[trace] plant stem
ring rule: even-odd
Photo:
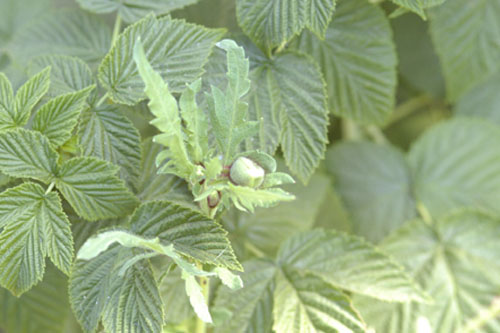
[[[389,142],[387,138],[385,136],[380,128],[376,126],[372,125],[365,127],[366,133],[378,144],[388,144]]]
[[[481,310],[477,316],[468,321],[463,332],[466,333],[470,333],[479,331],[485,324],[494,319],[500,316],[500,299],[496,298],[498,299],[494,299],[492,303],[487,309]]]
[[[244,244],[245,248],[255,255],[259,258],[265,257],[266,255],[266,254],[254,245],[248,241],[245,241]]]
[[[51,182],[47,189],[45,193],[45,195],[49,194],[52,190],[54,188],[55,184],[54,182]]]
[[[409,116],[419,109],[432,103],[433,99],[428,95],[424,94],[419,96],[412,98],[397,106],[393,113],[391,117],[384,127],[387,128],[396,123]]]
[[[277,54],[283,51],[286,46],[287,42],[288,41],[283,41],[278,47],[275,51],[274,54]]]
[[[114,25],[112,37],[111,46],[112,47],[116,41],[120,32],[121,28],[122,19],[120,14],[117,14]]]
[[[108,93],[105,93],[97,103],[96,102],[95,108],[99,107],[101,105],[105,102],[108,97]]]
[[[347,140],[358,140],[363,139],[364,136],[360,128],[355,122],[350,119],[346,118],[342,119],[342,137]]]
[[[203,295],[205,300],[207,302],[207,306],[209,304],[210,288],[209,283],[210,281],[208,277],[199,277],[199,282],[201,286]],[[196,329],[196,333],[206,333],[206,323],[198,317],[197,316]],[[198,268],[202,269],[202,265],[199,263],[197,263]]]
[[[422,219],[428,224],[431,224],[432,222],[432,217],[426,206],[421,202],[417,202],[417,210]]]

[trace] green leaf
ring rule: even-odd
[[[153,11],[156,15],[164,14],[173,10],[178,9],[195,3],[199,0],[130,0],[126,1],[118,0],[77,0],[78,4],[84,9],[99,14],[105,14],[117,11],[126,23],[131,23],[145,16]]]
[[[339,193],[351,216],[355,233],[371,241],[378,242],[399,226],[416,215],[415,201],[412,195],[412,183],[410,170],[403,154],[391,146],[384,146],[366,142],[351,142],[337,145],[330,149],[327,154],[327,169],[334,176],[335,190]]]
[[[211,315],[208,308],[207,300],[205,300],[202,289],[195,277],[183,271],[182,273],[182,277],[185,281],[185,287],[186,293],[189,298],[191,305],[198,317],[200,319],[204,322],[209,323],[213,323]]]
[[[277,333],[326,332],[365,332],[365,326],[360,316],[353,308],[350,300],[344,293],[315,275],[308,273],[304,274],[296,271],[283,271],[278,275],[274,297],[274,307],[273,311],[274,319],[273,329]]]
[[[130,26],[120,35],[110,51],[101,64],[99,70],[99,77],[100,81],[115,102],[124,104],[133,105],[145,98],[144,91],[144,83],[140,77],[133,59],[133,52],[136,41],[140,37],[148,60],[152,65],[167,82],[171,92],[179,92],[184,90],[186,82],[192,82],[202,74],[202,69],[216,40],[222,36],[222,30],[211,30],[180,20],[172,19],[165,17],[157,19],[151,15]]]
[[[500,125],[500,113],[497,111],[500,110],[500,97],[498,93],[500,90],[500,70],[497,73],[491,76],[485,81],[475,86],[462,96],[457,102],[455,106],[455,113],[461,116],[469,116],[482,118]]]
[[[28,72],[32,75],[41,70],[49,66],[51,67],[50,80],[50,87],[48,93],[49,97],[55,97],[64,94],[80,91],[94,84],[94,80],[90,69],[86,63],[79,58],[62,55],[45,55],[34,58],[30,63]]]
[[[311,54],[320,65],[327,84],[329,103],[330,108],[334,114],[352,119],[360,123],[383,123],[393,110],[395,99],[397,57],[390,27],[387,17],[381,8],[363,0],[341,1],[327,30],[324,42],[309,32],[303,32],[298,41],[298,49]]]
[[[14,295],[18,296],[25,292],[42,279],[45,266],[45,258],[47,254],[59,269],[68,274],[73,259],[73,241],[69,222],[63,211],[59,197],[54,191],[45,195],[45,190],[39,185],[32,183],[24,183],[19,186],[8,190],[0,194],[0,211],[5,213],[0,218],[3,222],[3,230],[0,236],[0,260],[2,264],[0,276],[0,284],[11,291]]]
[[[78,10],[59,10],[38,20],[20,33],[16,37],[12,42],[11,49],[13,57],[18,61],[24,62],[36,56],[54,54],[73,56],[80,58],[88,63],[94,68],[108,52],[111,41],[111,29],[104,20],[97,16]]]
[[[46,183],[50,182],[56,175],[58,155],[52,148],[47,138],[37,132],[22,129],[18,129],[0,133],[0,170],[9,176],[21,178],[25,177],[37,179]]]
[[[25,125],[29,119],[33,108],[47,92],[49,90],[50,82],[50,76],[51,68],[48,67],[32,77],[17,90],[14,104],[15,112],[15,123],[19,126]]]
[[[433,7],[438,6],[444,3],[447,0],[392,0],[394,3],[413,12],[417,13],[421,18],[425,20],[426,16],[424,10]]]
[[[226,236],[227,232],[223,230],[219,224],[211,220],[195,210],[165,201],[158,201],[143,204],[137,209],[131,218],[130,223],[132,232],[145,237],[158,237],[162,243],[172,244],[178,252],[201,262],[210,264],[235,270],[241,270],[241,266],[238,262],[235,256],[231,246]]]
[[[281,266],[291,269],[312,273],[321,277],[330,283],[339,288],[385,300],[402,302],[411,300],[420,301],[428,300],[428,296],[422,291],[402,268],[386,254],[377,248],[360,238],[334,231],[326,231],[320,229],[302,233],[292,237],[282,245],[278,254],[277,261]]]
[[[500,26],[497,19],[500,15],[500,5],[497,1],[481,0],[475,1],[457,0],[455,1],[448,1],[442,5],[430,11],[430,31],[433,38],[434,44],[442,65],[447,89],[447,96],[450,101],[455,101],[469,89],[489,75],[500,69],[497,55],[500,51],[500,46],[497,42],[500,37]]]
[[[259,0],[255,1],[247,0],[240,0],[236,2],[236,11],[239,24],[245,34],[251,37],[255,44],[259,45],[261,48],[269,50],[286,42],[299,33],[306,27],[310,29],[320,36],[324,36],[326,27],[330,21],[335,5],[335,0]]]
[[[113,163],[120,166],[120,178],[131,184],[135,184],[140,176],[141,146],[140,141],[140,134],[131,121],[121,114],[118,107],[110,105],[105,105],[98,108],[92,108],[82,113],[78,128],[78,132],[82,153],[87,156],[94,156]]]
[[[468,319],[472,319],[492,303],[498,293],[499,284],[497,278],[500,271],[499,249],[500,225],[498,219],[473,210],[457,212],[438,220],[435,224],[430,225],[420,220],[416,220],[404,226],[384,241],[383,248],[392,254],[412,272],[415,278],[425,290],[432,294],[435,301],[430,304],[413,304],[400,308],[390,307],[384,304],[371,302],[359,308],[363,314],[367,314],[366,318],[368,323],[375,326],[378,332],[392,332],[413,331],[418,324],[417,318],[425,318],[433,332],[461,332]],[[486,323],[479,332],[494,332],[500,330],[500,322],[498,318]],[[377,307],[385,312],[376,311]]]
[[[184,179],[189,179],[195,167],[188,155],[180,116],[176,100],[169,90],[168,86],[163,80],[159,73],[155,72],[146,58],[141,42],[139,40],[134,48],[134,59],[136,63],[141,77],[145,84],[145,93],[150,99],[148,106],[156,118],[150,122],[162,132],[154,137],[154,141],[160,143],[168,148],[163,155],[158,155],[157,164],[161,163],[168,158],[167,163],[159,170],[163,173],[172,173]]]
[[[73,332],[68,330],[73,323],[71,311],[67,297],[67,281],[66,277],[52,266],[48,266],[43,281],[28,292],[18,298],[13,296],[5,289],[0,290],[0,302],[2,305],[2,311],[0,311],[0,328],[6,332],[27,333],[64,333]]]
[[[185,283],[181,278],[181,270],[177,268],[169,273],[164,277],[163,277],[159,283],[159,290],[163,305],[164,318],[166,323],[180,323],[182,322],[192,315],[192,309],[188,298],[185,291]],[[163,264],[159,267],[160,273],[164,272],[165,267]]]
[[[296,197],[279,188],[261,189],[255,189],[250,187],[233,185],[232,183],[228,183],[228,189],[229,197],[237,208],[243,211],[253,212],[256,207],[271,207],[282,201],[292,201]]]
[[[123,216],[131,212],[134,208],[136,204],[136,199],[129,191],[121,180],[115,176],[119,168],[108,162],[89,157],[77,157],[64,162],[60,168],[56,182],[56,186],[78,215],[90,221]]]
[[[243,263],[244,271],[241,275],[244,284],[244,288],[234,291],[226,287],[221,287],[217,292],[215,300],[215,307],[222,307],[226,308],[232,312],[232,317],[222,325],[215,327],[215,333],[270,333],[273,320],[272,316],[273,302],[273,295],[275,287],[275,276],[277,268],[273,263],[262,260],[256,260]]]
[[[500,130],[494,125],[480,119],[464,119],[456,118],[442,123],[432,128],[414,143],[409,154],[409,163],[412,169],[416,199],[421,202],[429,211],[431,215],[438,217],[460,207],[469,206],[478,207],[500,213],[498,202],[500,195],[500,176],[497,171],[500,166],[500,152],[497,148],[500,144]]]
[[[0,72],[0,130],[8,129],[15,127],[14,118],[15,120],[14,99],[14,94],[12,86],[9,80],[5,74]]]
[[[87,106],[86,101],[95,86],[90,86],[85,89],[72,93],[59,96],[50,100],[39,109],[33,118],[32,129],[41,133],[48,138],[51,143],[54,147],[58,147],[70,139],[72,132],[78,121],[79,116],[82,110]]]
[[[244,49],[231,40],[223,40],[216,45],[226,51],[227,61],[227,76],[228,82],[225,92],[214,86],[211,87],[211,93],[209,96],[209,116],[219,148],[223,156],[223,165],[229,165],[233,160],[239,146],[243,140],[255,134],[257,130],[257,122],[246,120],[248,105],[241,99],[248,93],[250,86],[250,80],[248,79],[249,65],[249,61],[245,57]]]

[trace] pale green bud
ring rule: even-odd
[[[246,157],[240,157],[235,160],[230,169],[230,178],[236,185],[245,186],[256,188],[260,186],[264,182],[265,173],[264,169],[259,165],[250,159]]]

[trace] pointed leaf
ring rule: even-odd
[[[0,130],[7,129],[15,127],[15,122],[14,95],[12,86],[8,78],[4,73],[0,73]]]
[[[397,57],[389,23],[383,10],[364,0],[340,1],[323,42],[307,31],[300,36],[298,43],[299,50],[309,53],[320,65],[327,84],[330,109],[334,114],[349,118],[361,123],[382,123],[393,110],[395,98]]]
[[[201,286],[199,285],[194,276],[190,275],[183,271],[182,273],[182,277],[185,281],[186,294],[187,294],[190,300],[191,305],[199,318],[203,321],[207,323],[213,323],[212,318],[208,308],[207,300],[205,298],[203,294]]]
[[[95,86],[91,86],[82,90],[57,97],[50,100],[38,110],[33,119],[32,129],[45,135],[54,147],[58,147],[67,141],[71,137],[72,132],[78,121],[79,116],[81,112],[86,106],[86,101]]]
[[[229,197],[236,207],[241,210],[253,212],[256,207],[271,207],[283,201],[291,201],[296,198],[292,195],[279,188],[261,189],[255,189],[250,187],[233,185],[232,182],[228,184]]]
[[[26,124],[30,117],[33,108],[47,92],[49,90],[50,82],[50,76],[51,68],[48,67],[32,77],[18,89],[16,93],[14,106],[15,108],[15,121],[17,125],[22,126]]]
[[[134,208],[136,204],[136,200],[120,179],[115,176],[119,168],[108,162],[89,157],[75,157],[63,163],[59,171],[56,181],[56,186],[77,213],[80,216],[90,221],[123,216],[131,212]]]
[[[144,83],[140,77],[133,59],[133,52],[136,41],[140,38],[145,50],[148,60],[163,78],[167,80],[171,92],[178,92],[184,89],[185,83],[193,81],[202,74],[202,68],[216,40],[220,38],[222,31],[218,30],[211,30],[180,20],[172,19],[165,17],[157,19],[151,15],[125,29],[119,37],[109,53],[102,62],[99,69],[99,79],[115,102],[132,105],[145,98],[144,91]]]
[[[391,1],[402,7],[410,10],[418,14],[421,18],[425,20],[426,16],[424,10],[433,7],[438,6],[444,3],[447,0],[423,0],[425,1],[419,0],[393,0]]]
[[[0,133],[0,170],[6,174],[15,177],[23,177],[34,178],[47,183],[51,181],[56,175],[58,155],[52,148],[47,138],[37,132],[22,129],[18,129]]]

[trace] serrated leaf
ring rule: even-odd
[[[425,10],[432,7],[438,6],[444,3],[447,0],[392,0],[392,2],[402,7],[418,14],[421,18],[425,20],[426,19]]]
[[[108,162],[89,157],[77,157],[64,162],[60,168],[56,182],[56,186],[78,215],[90,221],[123,216],[129,213],[134,209],[137,202],[135,198],[129,191],[121,180],[114,175],[119,171],[117,167]]]
[[[328,170],[334,177],[334,187],[341,197],[352,218],[355,233],[373,242],[378,242],[406,221],[416,216],[415,201],[412,194],[412,187],[411,172],[403,154],[395,148],[367,142],[351,142],[334,146],[328,151],[326,164]]]
[[[121,114],[118,107],[110,105],[107,105],[96,108],[92,108],[83,113],[79,123],[78,132],[82,153],[87,156],[93,156],[113,163],[121,167],[119,172],[120,178],[124,180],[129,184],[136,184],[140,174],[141,148],[139,132],[129,120]]]
[[[275,286],[275,276],[277,268],[273,263],[262,260],[256,260],[243,263],[244,272],[241,276],[245,288],[234,291],[226,287],[221,287],[216,294],[215,302],[215,306],[224,307],[232,312],[232,317],[222,325],[215,327],[215,333],[270,333],[272,326],[273,295]]]
[[[459,98],[455,106],[455,111],[457,115],[464,116],[469,116],[482,118],[491,121],[500,125],[500,97],[498,93],[500,90],[500,71],[491,76],[486,80],[470,89],[469,91]]]
[[[474,210],[467,210],[451,214],[437,221],[433,226],[417,219],[404,226],[383,242],[383,248],[392,254],[412,272],[414,277],[435,300],[433,304],[411,304],[402,308],[389,307],[384,304],[371,302],[360,307],[362,314],[367,314],[366,318],[369,324],[374,325],[377,331],[388,332],[414,331],[419,317],[425,319],[433,332],[462,332],[467,320],[473,318],[490,305],[498,293],[499,284],[497,277],[500,269],[498,236],[500,236],[500,225],[498,219]],[[484,323],[484,327],[476,332],[494,332],[500,330],[500,321],[497,319]],[[377,306],[381,309],[386,309],[385,313],[375,311]]]
[[[119,37],[109,53],[102,62],[99,69],[99,79],[115,102],[132,105],[145,98],[144,91],[144,83],[140,77],[133,59],[133,52],[136,41],[140,37],[148,60],[156,71],[167,81],[169,87],[172,92],[179,92],[183,90],[187,82],[193,81],[202,74],[202,69],[216,40],[222,36],[222,30],[212,30],[167,17],[157,19],[150,15],[127,28]]]
[[[51,181],[56,175],[58,155],[52,148],[47,138],[37,132],[22,129],[18,129],[0,133],[0,170],[9,176],[21,178],[24,177],[33,178],[47,183]]]
[[[49,89],[50,83],[50,76],[51,68],[48,67],[32,77],[17,90],[14,103],[15,116],[14,122],[19,126],[24,126],[30,118],[32,109],[46,93]]]
[[[236,11],[239,25],[246,35],[250,36],[255,43],[265,49],[270,49],[290,40],[294,36],[299,34],[306,26],[320,36],[324,36],[326,27],[330,21],[335,5],[335,0],[260,0],[256,1],[246,0],[241,0],[236,2]]]
[[[145,93],[150,100],[148,105],[155,118],[150,123],[159,129],[161,133],[155,136],[153,140],[167,147],[167,150],[157,157],[157,164],[163,163],[165,159],[168,159],[164,166],[159,171],[163,173],[172,173],[184,179],[189,179],[195,167],[188,154],[180,116],[176,100],[169,90],[168,86],[163,80],[159,73],[155,72],[146,58],[141,42],[139,40],[134,48],[134,60],[137,66],[140,75],[145,85]]]
[[[236,258],[224,231],[220,225],[194,210],[166,201],[158,201],[143,204],[137,209],[131,218],[130,223],[132,232],[145,237],[158,237],[163,243],[172,244],[178,252],[202,262],[235,270],[241,270],[241,267]]]
[[[54,147],[58,147],[67,141],[71,137],[73,129],[77,124],[79,116],[82,110],[87,106],[86,101],[95,86],[91,86],[73,93],[70,93],[56,97],[50,100],[39,109],[33,118],[32,129],[41,133],[48,138],[50,142]]]
[[[500,197],[500,177],[497,171],[500,166],[500,153],[497,148],[500,143],[500,130],[494,125],[480,119],[457,118],[442,123],[432,128],[414,143],[409,153],[409,163],[412,169],[416,200],[422,202],[432,216],[438,217],[449,212],[454,209],[465,206],[472,206],[499,212],[498,201]]]
[[[64,275],[52,266],[48,266],[43,281],[28,292],[18,298],[13,296],[5,289],[0,290],[0,302],[2,305],[2,311],[0,311],[0,328],[6,332],[27,333],[68,333],[68,328],[72,324],[72,316],[67,297],[67,281]]]
[[[14,94],[13,89],[11,83],[5,74],[0,72],[0,130],[9,129],[15,126],[14,121],[15,117],[14,102]]]
[[[0,211],[6,212],[0,219],[4,220],[2,233],[0,235],[0,261],[2,265],[0,276],[0,284],[11,291],[14,295],[18,296],[25,292],[42,279],[45,266],[45,258],[47,254],[59,269],[68,274],[73,258],[73,241],[68,219],[63,211],[59,197],[54,191],[45,195],[45,190],[39,185],[32,183],[24,183],[19,186],[8,190],[0,195]]]
[[[500,15],[500,5],[497,1],[481,0],[475,1],[458,0],[454,1],[448,1],[442,5],[430,11],[430,30],[437,53],[441,61],[447,89],[447,96],[450,101],[455,101],[469,89],[489,75],[500,69],[500,64],[498,57],[500,46],[497,42],[500,37],[500,26],[497,19]]]
[[[277,276],[276,289],[274,293],[274,307],[273,311],[274,319],[273,330],[278,333],[327,332],[365,332],[365,326],[360,316],[354,309],[349,298],[341,291],[313,274],[294,271],[282,271]]]
[[[125,1],[121,0],[77,0],[78,4],[84,9],[99,14],[104,14],[116,11],[122,17],[125,22],[130,23],[134,22],[152,12],[158,15],[163,14],[195,3],[199,0],[129,0]]]
[[[394,261],[386,254],[361,238],[333,231],[325,231],[320,229],[299,234],[288,239],[281,247],[277,257],[277,262],[283,267],[311,273],[320,276],[328,282],[339,288],[385,300],[402,302],[411,300],[420,301],[428,300],[428,296],[420,289],[409,275]]]
[[[93,67],[98,64],[108,51],[111,43],[111,30],[104,20],[99,17],[80,10],[68,10],[64,9],[45,16],[38,20],[20,33],[16,37],[12,42],[11,49],[13,56],[19,61],[26,61],[36,56],[54,54],[73,56],[80,58],[88,63]]]
[[[255,189],[250,187],[233,185],[232,183],[228,183],[228,191],[230,199],[239,210],[253,212],[256,207],[271,207],[283,201],[291,201],[295,199],[295,196],[279,188],[259,189]]]
[[[360,123],[383,123],[393,110],[395,99],[397,57],[389,23],[383,10],[363,0],[340,1],[327,30],[325,40],[321,41],[314,35],[306,31],[300,37],[297,44],[299,49],[311,55],[320,64],[327,86],[330,109],[334,114],[352,119]]]
[[[55,97],[60,95],[79,91],[94,84],[94,80],[90,69],[86,63],[79,58],[62,55],[45,55],[34,58],[30,63],[28,72],[32,75],[46,67],[51,66],[50,85],[48,93],[49,97]]]

